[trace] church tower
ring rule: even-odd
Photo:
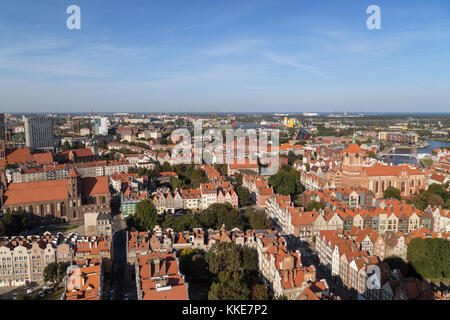
[[[356,143],[352,143],[345,149],[341,152],[342,162],[342,180],[341,187],[348,187],[352,188],[363,187],[366,185],[363,172],[364,171],[363,164],[365,159],[365,155],[361,149]],[[355,140],[355,138],[352,139]]]
[[[67,177],[68,181],[69,194],[69,198],[74,199],[81,197],[81,175],[77,172],[75,168],[72,168]]]

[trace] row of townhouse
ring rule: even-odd
[[[285,297],[290,300],[300,299],[305,300],[305,290],[309,289],[312,285],[316,284],[316,271],[314,266],[304,267],[301,261],[301,255],[299,251],[294,252],[287,249],[286,242],[284,238],[274,234],[269,234],[264,237],[257,238],[256,246],[257,250],[259,271],[265,282],[270,288],[275,297]]]
[[[269,187],[268,180],[264,177],[259,175],[255,175],[243,174],[242,182],[242,186],[248,189],[252,198],[253,202],[258,206],[264,208],[266,205],[266,201],[274,195],[273,188]]]
[[[136,166],[135,164],[122,160],[105,161],[85,162],[63,164],[47,165],[41,168],[27,169],[26,170],[18,169],[11,175],[8,182],[12,183],[29,182],[52,180],[61,180],[66,179],[71,169],[75,168],[82,178],[87,177],[109,176],[115,173],[128,172],[128,168]]]
[[[317,239],[315,249],[319,257],[320,263],[326,267],[335,279],[339,279],[343,285],[347,288],[360,300],[397,300],[434,299],[433,294],[427,282],[411,278],[403,279],[400,270],[390,270],[388,263],[380,263],[381,259],[369,251],[361,249],[361,245],[356,238],[342,230],[332,230],[328,231],[321,231]],[[372,273],[374,268],[380,268],[380,274],[374,279]],[[377,241],[384,236],[378,236],[376,240]],[[368,284],[374,284],[374,286]]]
[[[311,190],[307,190],[302,193],[302,206],[307,207],[313,201],[323,203],[321,204],[326,204],[334,202],[339,202],[344,204],[352,208],[368,208],[375,207],[377,203],[375,196],[373,192],[365,188],[358,188],[354,189],[350,188],[337,188],[335,189],[324,189],[321,191],[317,190],[313,191]]]
[[[196,189],[185,189],[179,190],[177,189],[172,192],[167,189],[160,189],[153,195],[152,200],[155,206],[160,214],[167,213],[173,213],[180,209],[187,209],[197,211],[206,209],[211,205],[217,203],[230,203],[234,208],[238,208],[238,196],[233,187],[229,182],[222,182],[218,184],[210,183],[201,184],[200,188]]]
[[[131,232],[127,233],[127,255],[128,267],[130,267],[130,276],[134,273],[133,268],[135,261],[136,253],[149,251],[180,251],[186,248],[195,249],[202,251],[207,251],[216,243],[233,243],[238,245],[247,246],[251,248],[256,248],[256,240],[276,233],[274,230],[247,230],[245,233],[237,228],[230,230],[226,230],[225,226],[218,230],[195,228],[193,230],[176,233],[170,228],[163,231],[158,225],[152,231],[142,232]]]
[[[433,217],[433,231],[438,233],[443,232],[450,233],[450,210],[441,208],[442,207],[432,207],[430,206],[425,209],[426,214],[427,213],[431,213]]]
[[[113,246],[112,238],[109,236],[102,236],[80,237],[78,236],[74,245],[74,259],[102,259],[102,263],[104,272],[108,274],[112,271],[113,250],[112,246]]]
[[[27,285],[34,283],[39,284],[44,284],[44,270],[47,265],[53,262],[71,262],[73,258],[74,254],[73,244],[66,238],[61,235],[53,236],[46,232],[43,236],[13,237],[2,238],[0,246],[0,287],[7,287]]]
[[[320,231],[316,241],[316,245],[315,249],[319,258],[320,263],[328,269],[332,276],[340,280],[343,286],[349,289],[356,294],[359,299],[375,300],[379,299],[379,290],[368,288],[368,273],[372,265],[378,265],[379,261],[377,257],[364,250],[360,250],[355,242],[351,238],[347,237],[345,231],[329,230],[327,231]]]
[[[442,215],[449,215],[441,210],[434,210],[430,209],[422,211],[409,204],[395,200],[383,200],[378,203],[378,207],[365,209],[352,208],[339,201],[334,201],[326,202],[327,207],[318,211],[305,212],[303,208],[295,208],[289,200],[279,196],[275,196],[267,200],[267,206],[266,211],[271,218],[282,228],[284,234],[289,234],[300,240],[305,241],[312,242],[314,236],[317,236],[318,232],[322,230],[333,230],[342,229],[348,232],[354,227],[361,229],[368,228],[382,234],[386,232],[400,232],[407,233],[424,228],[435,231],[433,227],[434,216],[439,216],[441,218],[438,232],[447,232],[442,225],[442,221],[447,222],[446,218],[442,219]]]

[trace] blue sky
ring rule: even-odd
[[[353,0],[277,0],[131,0],[127,1],[85,0],[1,0],[0,8],[0,112],[68,111],[215,112],[306,112],[448,112],[450,108],[450,4],[448,0],[411,1]],[[81,7],[82,30],[67,30],[66,25],[66,8],[73,3]],[[382,30],[368,30],[366,26],[366,9],[371,3],[381,7]]]

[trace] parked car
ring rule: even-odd
[[[39,297],[42,298],[44,298],[45,295],[43,291],[40,291],[39,293]]]
[[[124,294],[124,300],[129,300],[128,295],[129,294]]]
[[[18,294],[16,293],[14,293],[13,296],[13,300],[16,300]]]

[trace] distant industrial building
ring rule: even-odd
[[[54,145],[54,140],[53,119],[46,117],[24,117],[25,129],[25,136],[26,146],[32,150],[41,149],[53,149]]]

